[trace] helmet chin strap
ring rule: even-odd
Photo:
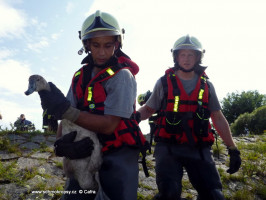
[[[175,66],[177,70],[180,70],[186,73],[188,73],[194,71],[196,67],[196,65],[195,65],[190,69],[186,70],[188,69],[185,69],[182,67],[177,63],[175,63]]]

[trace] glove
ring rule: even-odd
[[[38,92],[40,96],[41,101],[41,105],[43,109],[43,110],[47,110],[47,113],[51,115],[55,115],[55,116],[58,120],[62,119],[63,114],[68,110],[70,106],[70,102],[66,99],[63,93],[51,82],[47,83],[50,85],[51,91],[43,90],[42,90]]]
[[[73,142],[76,136],[77,133],[76,130],[65,135],[56,141],[54,144],[55,149],[54,150],[56,155],[60,157],[64,156],[65,157],[71,159],[79,159],[87,157],[91,155],[94,148],[93,143],[93,141],[88,137],[76,142]]]
[[[229,147],[228,152],[229,156],[230,154],[230,159],[229,170],[228,168],[227,173],[233,174],[234,173],[238,171],[241,165],[241,161],[240,152],[238,149],[230,149]]]

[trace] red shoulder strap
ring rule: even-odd
[[[122,64],[122,66],[128,67],[128,68],[131,72],[134,76],[135,75],[139,72],[139,68],[137,64],[130,59],[126,57],[122,56],[121,56],[119,57],[118,58],[118,63],[121,64]]]

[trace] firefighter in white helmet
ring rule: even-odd
[[[102,197],[107,195],[108,199],[133,200],[137,200],[138,178],[138,160],[140,151],[145,158],[145,153],[149,145],[140,130],[134,116],[135,110],[136,88],[136,82],[134,76],[138,73],[139,67],[128,56],[121,51],[123,35],[124,31],[120,29],[118,22],[111,14],[105,12],[97,11],[85,19],[80,32],[80,38],[82,42],[84,51],[88,54],[82,61],[83,66],[75,72],[72,81],[71,86],[66,98],[62,96],[56,87],[50,83],[52,92],[43,91],[39,92],[42,102],[43,109],[47,109],[47,113],[55,115],[59,119],[67,119],[84,128],[96,132],[102,144],[103,162],[101,169],[99,171],[99,177],[101,186],[96,196],[88,193],[82,193],[78,192],[83,189],[73,177],[69,177],[67,181],[65,190],[70,191],[76,191],[76,194],[64,194],[63,199],[107,199]],[[90,156],[93,146],[90,141],[83,141],[80,146],[78,142],[68,141],[63,136],[56,141],[55,150],[57,156],[64,156],[73,159]],[[58,129],[58,137],[61,137],[61,124]],[[73,148],[72,150],[66,150],[66,147]]]
[[[158,128],[155,132],[155,140],[156,144],[154,153],[156,164],[156,181],[159,192],[154,199],[159,200],[176,200],[181,199],[183,168],[185,168],[188,174],[191,183],[198,193],[198,199],[203,200],[220,200],[224,199],[222,192],[222,184],[211,153],[211,146],[214,141],[213,131],[210,124],[209,119],[211,119],[215,128],[228,148],[230,159],[230,165],[227,172],[231,174],[237,172],[241,164],[240,154],[232,138],[228,123],[221,111],[220,105],[213,86],[205,73],[206,67],[200,66],[204,52],[200,43],[197,38],[187,35],[178,39],[171,50],[173,55],[174,67],[166,70],[165,75],[158,80],[150,97],[144,106],[141,107],[137,112],[141,120],[147,119],[155,112],[159,110]]]

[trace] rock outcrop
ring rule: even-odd
[[[64,191],[64,186],[66,178],[62,169],[62,158],[55,156],[53,152],[53,144],[55,140],[55,136],[38,134],[31,135],[30,133],[18,134],[11,133],[6,135],[0,135],[0,160],[0,200],[34,200],[38,199],[53,200],[59,199]],[[142,165],[140,164],[138,199],[145,200],[151,199],[157,192],[157,187],[155,181],[154,159],[152,154],[147,155],[147,165],[149,169],[150,177],[147,178],[142,170]],[[233,195],[233,193],[243,189],[244,188],[249,187],[250,191],[253,190],[252,186],[246,186],[242,181],[237,181],[226,180],[228,187],[224,188],[224,193],[229,200]],[[196,200],[197,193],[190,184],[185,171],[183,182],[184,189],[181,197],[188,199]],[[228,170],[227,169],[228,156],[226,151],[222,151],[219,156],[219,159],[215,157],[216,164],[220,172]],[[245,138],[244,137],[235,139],[237,143],[241,142],[243,144],[253,144],[259,139],[253,138]],[[254,182],[254,185],[259,182],[259,178],[255,176],[249,180]],[[253,198],[259,200],[264,198],[257,196]],[[266,182],[264,179],[264,186]]]

